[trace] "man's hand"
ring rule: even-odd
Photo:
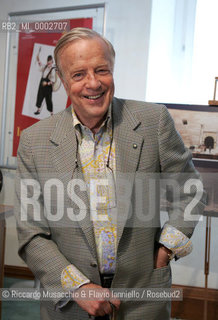
[[[154,267],[155,269],[167,266],[169,262],[169,258],[168,254],[172,253],[170,252],[172,251],[167,248],[163,246],[160,246],[157,250],[156,256],[155,259]]]
[[[96,284],[91,283],[83,285],[75,292],[81,293],[82,290],[86,290],[86,296],[91,297],[91,293],[89,296],[88,291],[89,290],[93,291],[96,290],[96,296],[98,292],[102,297],[102,298],[91,300],[82,299],[82,298],[78,299],[74,298],[78,305],[90,315],[95,316],[103,316],[107,314],[111,314],[113,311],[111,306],[109,302],[111,302],[115,307],[118,311],[120,304],[120,300],[111,298],[110,300],[104,299],[104,295],[106,297],[112,294],[110,294],[110,290],[106,288],[103,288]]]

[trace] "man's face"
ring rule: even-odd
[[[100,38],[95,38],[93,39],[81,39],[68,44],[60,50],[59,57],[59,64],[62,75],[62,81],[65,87],[66,91],[70,98],[76,113],[81,122],[87,125],[90,122],[96,121],[97,122],[104,118],[104,117],[112,100],[114,92],[113,69],[109,50],[106,44]]]

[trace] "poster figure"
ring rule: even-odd
[[[64,105],[67,103],[67,96],[64,88],[57,74],[56,74],[53,56],[54,46],[39,43],[35,43],[34,46],[31,61],[24,101],[22,113],[24,115],[40,120],[49,116],[62,110]]]
[[[38,110],[33,113],[36,115],[40,114],[43,100],[45,99],[47,109],[53,116],[53,107],[52,96],[53,86],[55,82],[55,77],[56,73],[55,71],[55,67],[53,64],[53,59],[52,55],[48,55],[46,64],[42,64],[39,57],[41,49],[41,47],[40,47],[36,58],[41,72],[41,79],[39,85],[37,96],[37,100],[36,103],[37,109]]]

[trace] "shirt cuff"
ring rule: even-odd
[[[68,265],[62,272],[61,276],[61,280],[62,288],[65,290],[75,290],[85,284],[90,283],[90,280],[73,265]]]
[[[73,265],[68,265],[62,272],[61,276],[61,280],[62,288],[65,290],[69,291],[73,291],[85,284],[90,283],[90,280],[84,275]],[[73,300],[70,298],[64,298],[58,302],[55,308],[57,310],[62,308],[67,305],[67,303],[71,300]]]
[[[192,252],[192,248],[193,250],[192,242],[189,238],[180,231],[174,227],[166,223],[162,229],[162,231],[159,239],[159,243],[163,244],[165,247],[171,250],[173,254],[177,259],[185,256]]]

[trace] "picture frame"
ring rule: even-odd
[[[207,193],[207,206],[205,211],[207,216],[208,215],[217,217],[218,207],[218,107],[203,105],[170,104],[164,104],[168,109],[174,121],[176,129],[180,134],[186,147],[192,151],[193,161],[196,169],[200,173],[204,188]],[[207,150],[203,150],[202,145],[205,145]],[[211,138],[206,146],[206,144],[208,140],[207,137]],[[211,149],[208,148],[211,144]]]
[[[192,151],[193,161],[196,167],[200,168],[204,168],[208,171],[212,172],[213,171],[218,172],[218,108],[216,107],[204,105],[171,104],[165,104],[174,120],[176,129],[180,134],[186,147]]]

